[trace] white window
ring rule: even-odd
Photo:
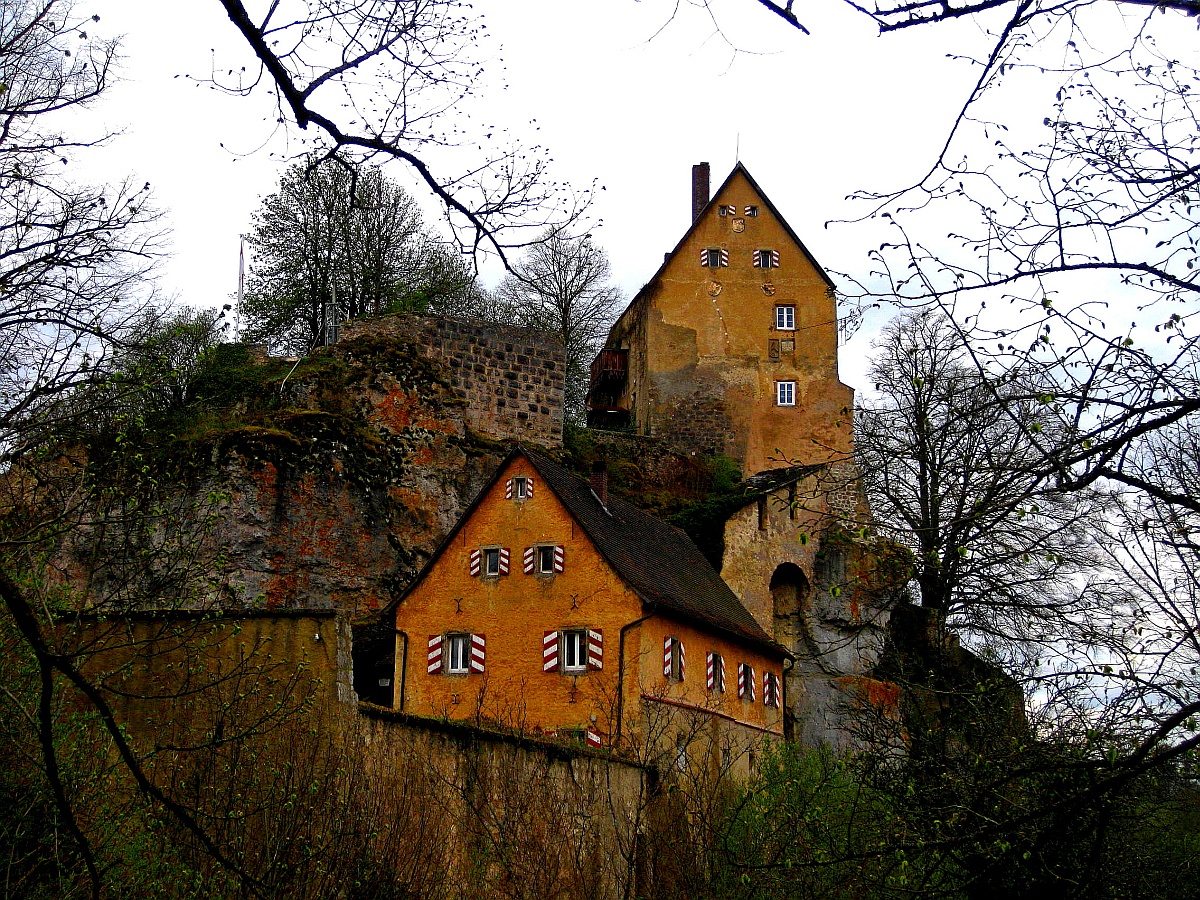
[[[585,671],[588,667],[587,640],[587,634],[585,630],[569,630],[561,633],[562,649],[562,667],[564,672],[572,672]]]
[[[517,500],[523,500],[528,498],[529,494],[529,480],[521,476],[513,478],[513,498]]]
[[[555,560],[556,546],[541,546],[537,548],[538,560],[538,572],[542,574],[552,574],[556,571]]]
[[[775,326],[776,330],[785,331],[795,331],[795,305],[777,305],[775,308]]]
[[[484,575],[500,575],[500,548],[493,548],[483,550],[484,565],[483,570]]]
[[[446,637],[447,649],[447,665],[446,670],[447,674],[468,674],[470,667],[470,634],[451,634]]]
[[[796,406],[795,392],[796,381],[776,381],[776,388],[777,395],[776,400],[777,405],[782,406]]]

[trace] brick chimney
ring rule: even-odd
[[[703,162],[692,166],[692,215],[693,221],[698,217],[710,199],[710,167],[708,162]]]
[[[593,464],[589,480],[591,487],[603,506],[607,507],[608,501],[608,492],[607,471],[606,464],[602,461],[596,461]]]

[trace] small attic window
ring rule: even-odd
[[[737,213],[737,207],[733,205],[722,205],[718,207],[718,213],[720,217],[735,216]]]
[[[744,215],[749,218],[754,218],[759,216],[759,207],[756,205],[749,205],[744,208]]]
[[[700,262],[703,267],[714,268],[727,267],[729,263],[728,251],[724,249],[714,248],[708,248],[700,250]]]

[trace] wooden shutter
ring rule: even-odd
[[[589,728],[586,732],[586,745],[593,748],[598,748],[602,746],[601,737],[599,733]]]
[[[499,548],[499,575],[508,575],[510,570],[510,552],[508,548]]]
[[[709,691],[715,690],[715,666],[714,653],[711,651],[706,651],[706,685]]]
[[[738,670],[738,697],[754,701],[754,674],[751,666],[744,663],[739,663]]]
[[[553,561],[553,569],[555,573],[563,573],[565,564],[565,548],[561,545],[554,546]]]
[[[778,250],[770,250],[770,265],[773,269],[779,267],[780,263],[780,255]]]
[[[484,634],[471,634],[470,641],[469,672],[474,673],[482,673],[485,669],[485,654],[486,642]]]
[[[427,660],[427,672],[430,674],[441,674],[443,670],[442,653],[443,655],[443,635],[438,634],[436,635],[430,635],[428,639]]]
[[[480,576],[482,572],[482,552],[479,548],[471,551],[469,558],[469,570],[471,576]]]
[[[534,487],[535,485],[533,477],[526,477],[526,496],[528,499],[532,499],[534,495]]]
[[[679,655],[679,670],[678,677],[680,681],[683,681],[685,676],[686,661],[685,654],[685,647],[683,642],[676,637],[676,643],[678,647]]]
[[[672,651],[675,638],[672,636],[667,636],[664,640],[663,663],[663,672],[664,676],[669,678],[672,674]]]
[[[603,642],[602,631],[599,629],[587,629],[587,665],[590,670],[598,670],[602,669],[603,663]]]
[[[509,478],[506,482],[505,491],[505,498],[510,501],[513,497],[513,479]]]
[[[559,669],[559,631],[545,631],[543,639],[543,672],[557,672]]]
[[[534,574],[536,561],[536,548],[532,547],[526,547],[523,553],[523,570],[524,574]]]
[[[720,249],[719,254],[719,265],[726,268],[729,264],[729,257],[728,250],[724,249]]]

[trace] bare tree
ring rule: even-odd
[[[1029,650],[1028,643],[1054,642],[1061,636],[1063,622],[1078,610],[1078,592],[1070,579],[1095,562],[1088,534],[1103,511],[1100,499],[1087,492],[1063,493],[1039,473],[1042,448],[1029,437],[1059,425],[1053,412],[1029,397],[1030,386],[1011,371],[1004,381],[982,374],[970,361],[967,345],[947,318],[927,310],[891,322],[876,345],[878,354],[868,372],[878,396],[864,402],[856,417],[856,453],[876,524],[889,536],[914,550],[920,605],[935,610],[940,619],[996,648]]]
[[[566,369],[564,409],[569,420],[582,421],[589,380],[588,366],[598,351],[622,301],[620,290],[609,283],[611,272],[609,262],[604,250],[592,242],[590,235],[571,237],[558,231],[548,231],[529,250],[497,288],[495,315],[502,321],[552,332],[560,336],[565,349]]]
[[[343,3],[332,0],[291,0],[249,3],[238,0],[219,0],[258,64],[247,84],[242,65],[228,69],[239,76],[231,82],[213,73],[214,84],[239,96],[267,90],[277,101],[279,122],[292,122],[308,137],[310,154],[398,160],[410,167],[425,186],[445,205],[453,232],[461,245],[472,250],[489,247],[507,260],[506,250],[526,245],[548,225],[563,226],[578,217],[588,203],[589,192],[576,193],[549,179],[549,160],[543,147],[522,147],[507,141],[502,127],[491,123],[479,134],[459,129],[451,120],[483,72],[475,52],[483,27],[468,4],[459,0],[418,0],[402,3],[380,0]],[[460,159],[457,170],[437,171],[426,155],[436,150],[442,159]],[[474,153],[485,140],[488,150],[482,158]]]

